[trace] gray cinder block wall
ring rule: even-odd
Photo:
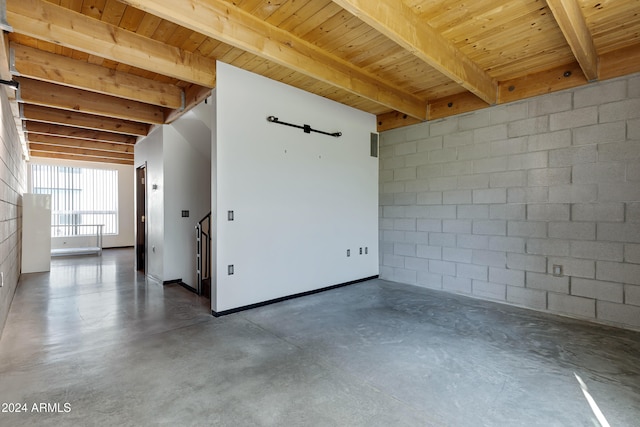
[[[0,289],[0,335],[2,332],[19,278],[21,265],[22,213],[22,196],[26,187],[26,164],[23,159],[21,147],[12,113],[4,89],[0,89],[0,119],[2,123],[0,130],[0,245],[0,270],[4,277],[3,285]]]
[[[380,156],[380,276],[384,279],[467,295],[634,329],[640,329],[640,73],[621,78],[382,133]],[[563,270],[554,276],[554,265]]]

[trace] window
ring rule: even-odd
[[[95,234],[95,227],[90,226],[103,224],[103,234],[118,234],[118,170],[80,168],[31,164],[31,192],[38,194],[50,194],[52,207],[52,237],[61,236],[74,236]]]

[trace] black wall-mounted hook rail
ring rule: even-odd
[[[267,121],[274,123],[280,124],[296,128],[301,129],[306,133],[314,132],[330,136],[337,137],[343,136],[341,132],[337,132],[331,133],[318,130],[311,128],[310,125],[304,124],[306,125],[297,125],[285,122],[280,121],[277,117],[273,116],[268,116]]]

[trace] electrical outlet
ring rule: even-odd
[[[361,246],[359,249],[359,254],[362,255],[363,253],[363,249]]]
[[[234,212],[233,210],[229,210],[228,213],[228,221],[234,221]]]
[[[561,265],[553,265],[552,270],[552,272],[553,276],[560,277],[563,275],[563,266]]]
[[[347,249],[347,257],[350,257],[350,249]]]
[[[228,275],[234,275],[234,265],[228,265]]]
[[[368,247],[365,247],[365,254],[368,254]]]

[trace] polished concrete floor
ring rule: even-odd
[[[103,426],[107,425],[238,426],[599,426],[599,422],[576,376],[584,382],[591,397],[612,426],[640,426],[640,334],[532,312],[398,284],[375,280],[215,319],[210,314],[208,302],[176,285],[162,287],[134,272],[132,250],[105,250],[103,256],[54,259],[51,272],[22,275],[0,344],[0,426]],[[18,405],[27,412],[6,413]]]

